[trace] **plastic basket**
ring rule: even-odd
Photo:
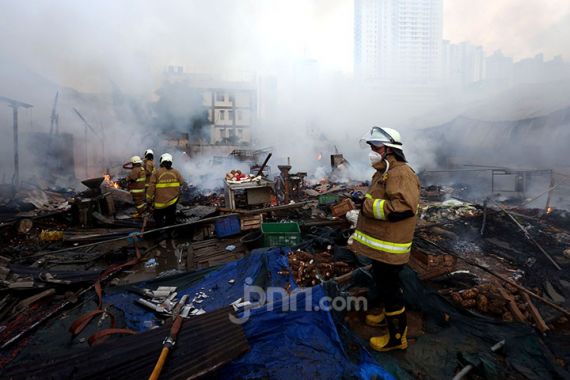
[[[263,234],[263,247],[274,247],[293,246],[299,244],[301,241],[301,232],[298,223],[262,223],[261,230]]]
[[[214,226],[215,233],[217,237],[221,238],[238,234],[240,233],[240,221],[239,217],[234,215],[235,216],[230,216],[215,221]]]
[[[325,195],[321,195],[318,197],[318,201],[320,205],[327,205],[332,204],[338,202],[340,198],[338,195],[330,194],[323,194]]]

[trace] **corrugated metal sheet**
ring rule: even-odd
[[[114,341],[45,362],[39,363],[37,367],[18,368],[13,373],[2,374],[17,379],[73,378],[77,379],[110,378],[133,379],[148,378],[161,352],[162,342],[169,332],[169,326],[160,328],[136,335],[119,338]],[[230,307],[185,320],[174,348],[170,353],[161,375],[163,379],[178,379],[199,378],[213,371],[249,350],[249,346],[241,326],[229,321]]]

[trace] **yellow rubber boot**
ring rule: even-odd
[[[385,313],[388,330],[388,334],[370,338],[369,344],[375,351],[384,352],[395,350],[404,350],[408,348],[407,339],[407,320],[404,307],[398,311]]]
[[[380,314],[367,314],[366,317],[366,323],[368,326],[375,327],[382,327],[386,326],[386,322],[385,313],[383,309]]]

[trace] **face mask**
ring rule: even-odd
[[[373,151],[370,151],[369,156],[370,164],[373,166],[379,162],[380,162],[383,160],[383,156],[377,152]]]

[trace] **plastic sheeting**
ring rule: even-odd
[[[187,286],[183,282],[184,274],[175,282],[162,278],[160,282],[156,281],[136,284],[141,288],[148,287],[152,288],[161,285],[177,286],[178,297],[189,294],[189,302],[201,291],[208,296],[200,303],[194,303],[195,307],[204,309],[207,313],[226,306],[239,299],[244,297],[244,287],[246,283],[264,288],[271,287],[285,287],[288,283],[292,290],[296,286],[291,276],[288,278],[277,274],[278,271],[288,267],[287,254],[279,248],[264,250],[257,250],[242,259],[227,264],[215,271],[208,274],[200,281]],[[121,310],[125,315],[127,327],[137,331],[143,331],[153,326],[152,322],[157,320],[154,313],[135,302],[140,296],[118,288],[104,297],[104,304],[111,304],[117,309]]]
[[[330,311],[320,309],[328,304],[322,301],[326,294],[322,286],[316,286],[305,292],[297,291],[291,296],[278,292],[272,302],[250,311],[249,317],[243,326],[252,350],[221,369],[220,378],[257,378],[290,379],[292,375],[297,378],[330,379],[340,378],[383,379],[394,379],[367,352],[363,346],[356,348],[359,353],[359,360],[354,361],[349,358],[337,331]],[[198,283],[178,290],[180,295],[187,294],[192,298],[197,292],[204,292],[209,296],[198,306],[209,312],[225,306],[244,296],[244,285],[254,285],[264,289],[271,287],[285,288],[288,284],[290,290],[294,291],[296,287],[291,276],[281,276],[277,272],[287,267],[287,254],[289,250],[273,248],[264,250],[257,250],[241,260],[227,264],[218,270],[207,275]],[[131,328],[141,331],[148,328],[155,316],[134,303],[136,295],[122,291],[106,296],[105,303],[112,303],[114,307],[123,311],[127,325]],[[139,284],[142,288],[151,284]]]

